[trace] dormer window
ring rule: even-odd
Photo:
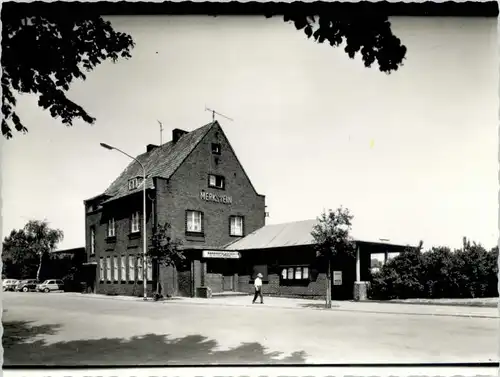
[[[143,179],[142,177],[134,177],[128,181],[128,186],[129,190],[133,190],[139,187]]]
[[[212,153],[216,155],[220,155],[221,153],[221,144],[217,143],[212,143]]]

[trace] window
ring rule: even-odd
[[[121,280],[122,282],[126,281],[126,258],[123,254],[121,257]]]
[[[212,152],[213,154],[220,155],[221,153],[221,144],[217,143],[212,143]]]
[[[147,259],[147,279],[148,281],[152,281],[153,280],[152,273],[152,261],[149,259]]]
[[[113,259],[113,280],[116,282],[120,281],[119,280],[119,272],[118,259],[119,258],[115,257]]]
[[[140,231],[140,219],[139,212],[136,212],[132,214],[131,221],[131,233],[136,233]]]
[[[93,255],[95,254],[95,228],[93,227],[91,227],[90,232],[90,254]]]
[[[138,275],[137,279],[138,281],[142,281],[144,277],[143,274],[143,261],[141,257],[138,257],[137,260],[137,267]]]
[[[107,281],[111,281],[111,259],[112,258],[108,257],[106,259],[106,279]]]
[[[202,212],[196,211],[187,211],[186,214],[187,219],[186,224],[186,231],[189,232],[201,233],[202,231]]]
[[[110,237],[115,237],[115,222],[114,218],[112,218],[108,220],[107,236]]]
[[[134,261],[135,257],[131,255],[130,254],[128,258],[129,266],[129,281],[135,281],[135,268]]]
[[[224,189],[225,187],[225,181],[224,177],[216,175],[210,174],[209,175],[209,187],[221,189]]]
[[[104,260],[101,256],[99,263],[100,267],[99,279],[100,281],[104,281]]]
[[[282,280],[308,280],[309,278],[309,268],[307,267],[286,267],[288,268],[283,268],[282,271],[281,276]]]
[[[128,181],[128,186],[129,190],[133,190],[133,189],[137,188],[137,178],[133,178]]]
[[[243,217],[241,216],[231,216],[230,219],[230,235],[233,236],[243,236]]]

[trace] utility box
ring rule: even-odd
[[[212,291],[210,287],[197,287],[196,290],[196,297],[201,298],[212,298]]]

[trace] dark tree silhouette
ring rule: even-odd
[[[71,126],[76,118],[90,124],[96,121],[87,111],[67,97],[66,93],[75,79],[86,79],[85,72],[89,72],[106,59],[115,62],[120,58],[130,58],[135,43],[130,35],[115,31],[109,21],[105,21],[101,16],[87,12],[78,12],[79,8],[59,2],[56,7],[49,4],[34,7],[30,5],[8,2],[2,6],[2,53],[1,62],[3,71],[1,83],[2,87],[2,135],[8,139],[13,138],[13,129],[23,133],[29,131],[16,111],[16,94],[35,94],[38,98],[38,105],[44,109],[49,110],[52,117],[60,120],[67,126]],[[352,11],[346,15],[332,10],[330,6],[320,7],[317,16],[307,15],[313,9],[290,5],[284,13],[284,22],[293,22],[297,30],[303,30],[306,35],[319,43],[327,42],[332,46],[337,47],[344,43],[346,52],[352,59],[359,51],[366,67],[370,67],[377,61],[380,71],[388,73],[396,70],[401,66],[406,53],[406,48],[397,37],[392,34],[390,22],[387,17],[376,14],[365,16],[352,16]],[[272,13],[265,16],[272,17]]]
[[[12,124],[17,131],[26,133],[28,130],[15,110],[16,100],[14,93],[23,94],[31,93],[38,96],[38,105],[49,112],[53,118],[60,118],[63,124],[70,126],[77,117],[90,124],[96,120],[79,105],[67,98],[66,93],[75,79],[86,79],[85,71],[89,72],[105,60],[117,61],[119,57],[127,58],[131,57],[130,52],[134,45],[131,36],[115,31],[109,22],[98,16],[90,16],[69,11],[65,13],[63,5],[57,12],[53,7],[45,8],[52,12],[40,13],[41,7],[35,7],[33,13],[29,13],[29,7],[23,6],[16,8],[17,4],[9,3],[2,6],[2,52],[1,63],[3,72],[1,81],[2,91],[2,135],[9,140],[13,136]]]
[[[366,17],[348,15],[332,12],[330,8],[325,7],[324,10],[319,10],[319,15],[307,15],[306,8],[299,7],[284,15],[284,21],[293,23],[297,30],[303,30],[307,37],[312,38],[318,43],[328,42],[331,46],[336,47],[345,44],[344,50],[352,60],[359,52],[366,68],[370,68],[376,61],[380,71],[389,74],[402,66],[407,50],[399,38],[392,33],[391,26],[387,16],[376,14]]]

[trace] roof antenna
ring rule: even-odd
[[[215,121],[215,114],[216,114],[225,118],[231,121],[235,121],[233,119],[228,117],[223,114],[216,112],[216,111],[209,108],[205,106],[205,111],[208,111],[212,112],[212,121]]]
[[[162,134],[163,130],[162,123],[158,120],[156,121],[159,123],[160,127],[160,146],[162,146]]]

